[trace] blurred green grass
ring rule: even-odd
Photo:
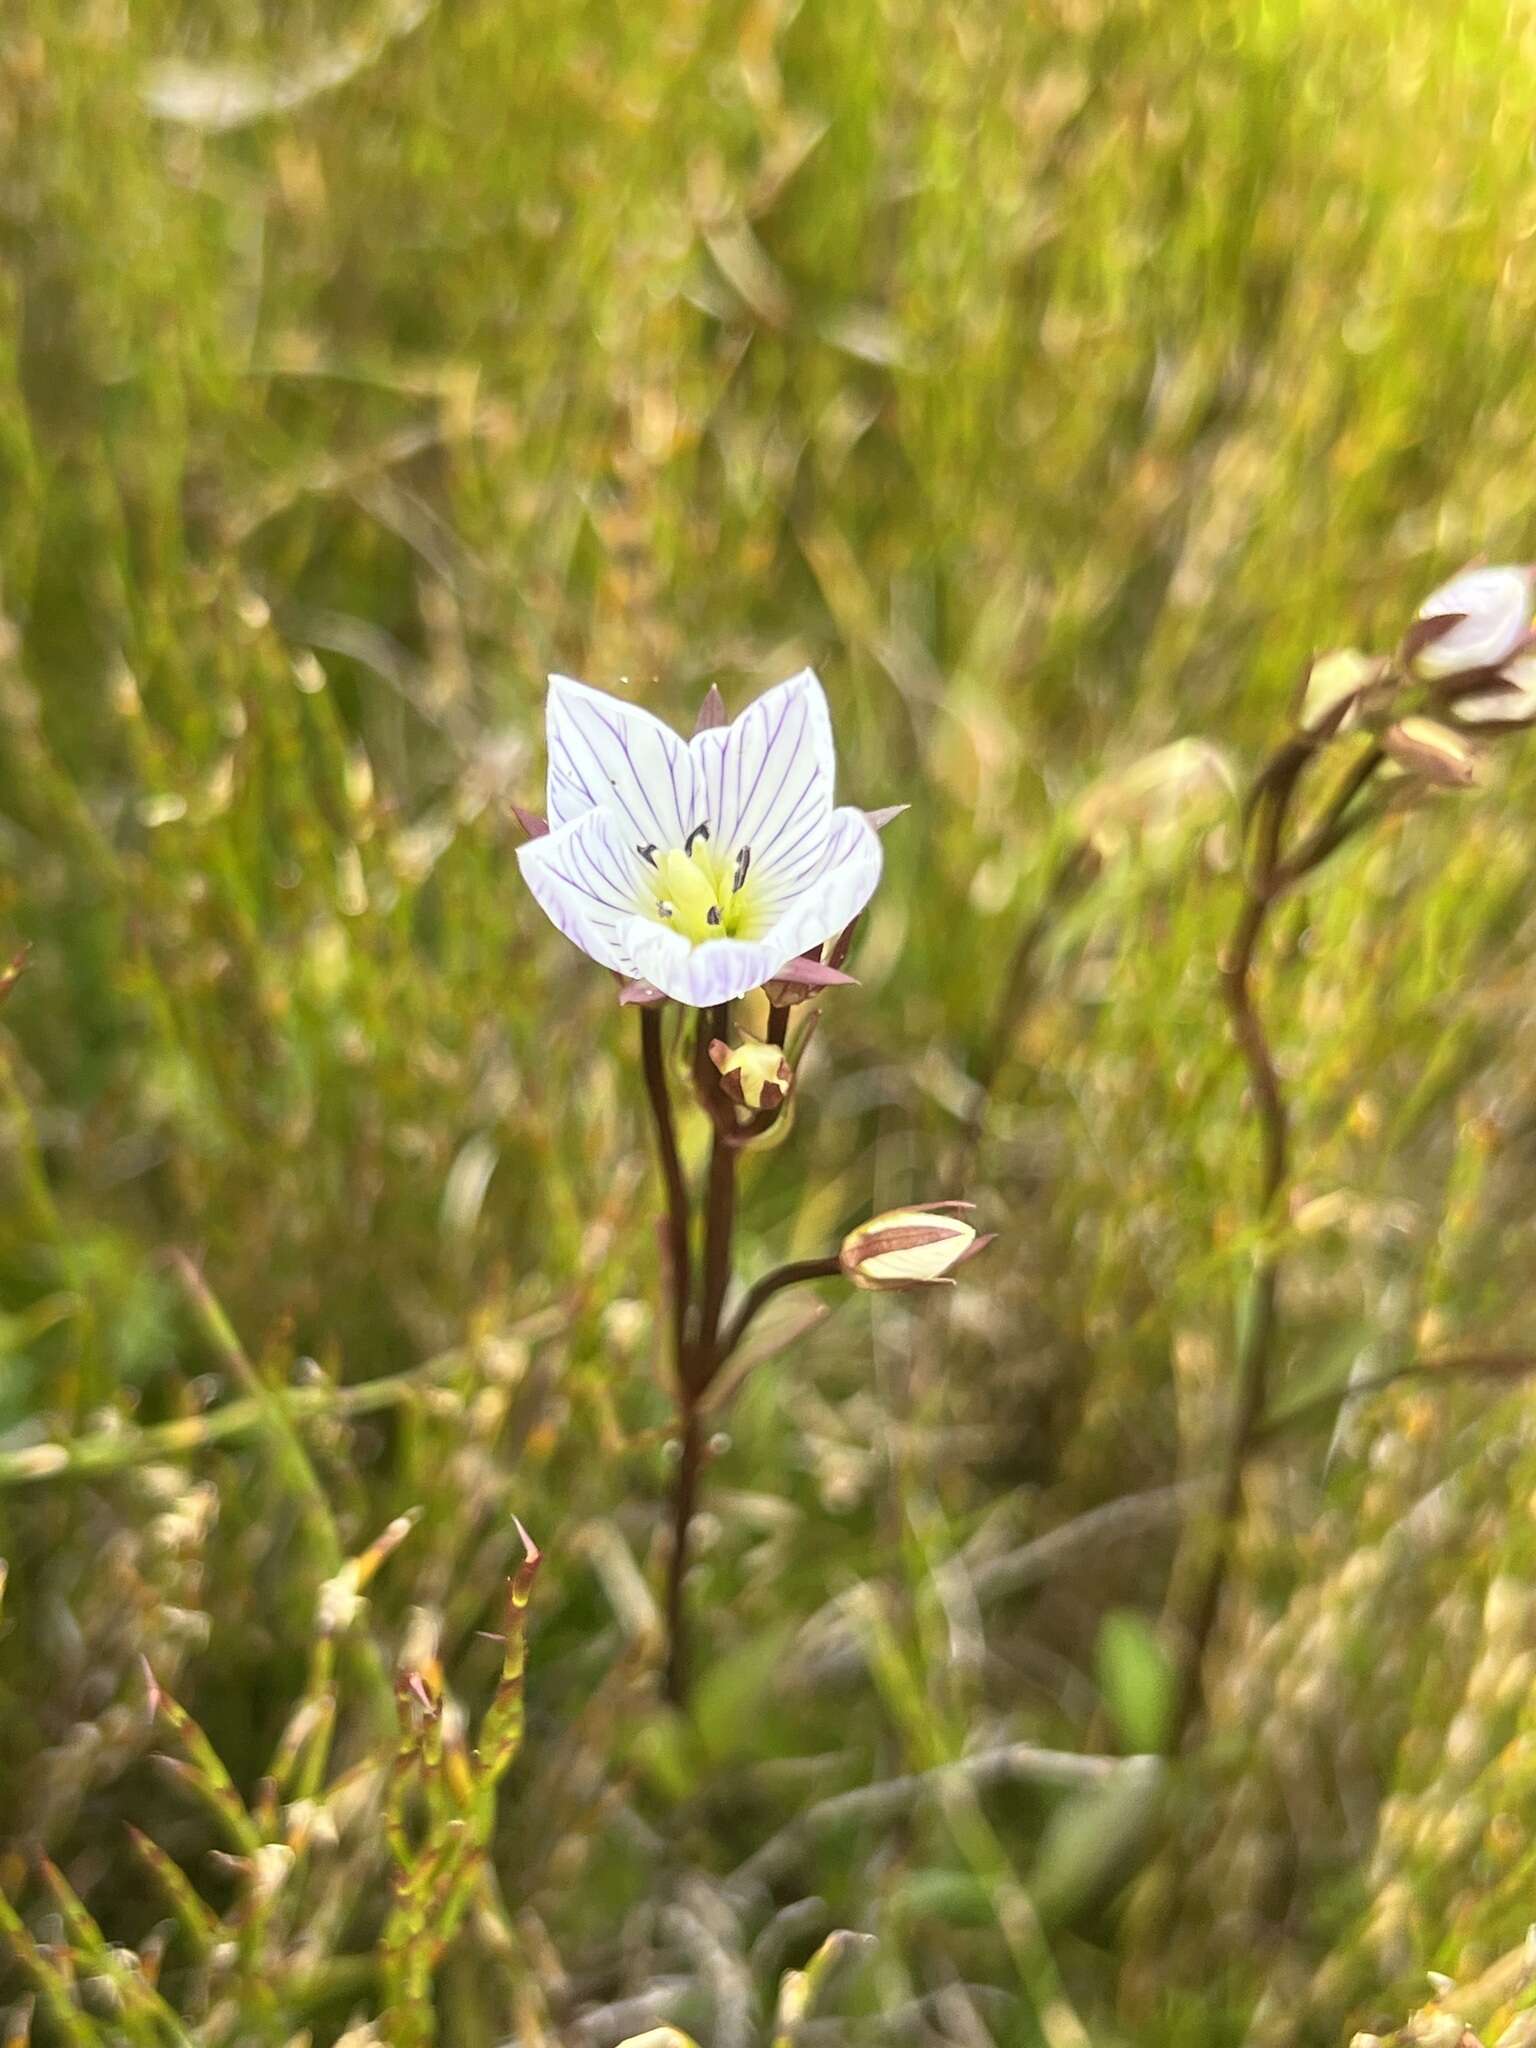
[[[946,1189],[1016,934],[1044,900],[1081,792],[1175,738],[1203,738],[1239,769],[1274,731],[1310,647],[1385,640],[1447,567],[1530,552],[1536,194],[1525,89],[1536,30],[1525,8],[1065,0],[1057,7],[445,1],[425,9],[13,0],[0,35],[0,913],[34,964],[5,1012],[0,1417],[5,1447],[188,1415],[223,1393],[159,1254],[189,1248],[265,1370],[323,1386],[445,1364],[411,1399],[312,1437],[343,1537],[354,1549],[408,1504],[426,1512],[375,1601],[386,1641],[423,1605],[476,1686],[519,1512],[551,1553],[535,1612],[530,1740],[504,1815],[503,1887],[592,2001],[637,1971],[635,1921],[696,1870],[719,1878],[813,1797],[1021,1733],[1070,1749],[1105,1742],[1095,1649],[1106,1615],[1157,1609],[1173,1533],[1090,1546],[984,1611],[934,1601],[940,1564],[985,1557],[1208,1460],[1242,1258],[1250,1143],[1213,986],[1231,896],[1232,816],[1218,790],[1129,844],[1049,927],[968,1188],[1007,1242],[946,1319],[853,1304],[754,1379],[730,1421],[698,1596],[715,1669],[687,1738],[655,1715],[626,1565],[655,1559],[665,1419],[648,1310],[656,1266],[630,1034],[606,983],[544,926],[517,881],[508,802],[537,792],[542,675],[558,665],[686,719],[711,679],[732,703],[810,659],[832,692],[848,798],[913,803],[790,1139],[747,1182],[746,1265],[815,1250],[871,1205]],[[1517,1940],[1530,1917],[1514,1815],[1530,1721],[1484,1595],[1527,1574],[1532,1438],[1524,1396],[1450,1387],[1358,1410],[1326,1470],[1327,1430],[1290,1440],[1262,1474],[1203,1783],[1128,1908],[1065,1916],[1060,1961],[1099,2040],[1320,2040]],[[1397,826],[1293,910],[1271,988],[1311,1210],[1288,1300],[1287,1395],[1341,1382],[1362,1351],[1522,1340],[1532,1253],[1530,768],[1511,765],[1488,793]],[[0,1789],[10,1890],[46,1843],[115,1937],[136,1941],[155,1915],[119,1846],[129,1816],[194,1860],[205,1842],[144,1770],[137,1656],[167,1668],[247,1785],[302,1683],[320,1566],[280,1475],[252,1442],[0,1494],[10,1585],[0,1657]],[[891,2011],[956,1979],[1019,1991],[992,1912],[941,1819],[819,1843],[786,1883],[881,1937],[870,2000]],[[809,1686],[783,1678],[806,1617],[856,1585],[874,1586],[899,1653]],[[1027,1882],[1054,1802],[1031,1790],[991,1816]],[[446,1993],[463,2048],[512,2028],[464,1966]],[[1470,1762],[1436,1768],[1459,1713]]]

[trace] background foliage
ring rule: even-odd
[[[1416,1381],[1337,1411],[1318,1396],[1430,1349],[1521,1344],[1534,1250],[1529,767],[1389,828],[1290,909],[1266,989],[1299,1125],[1280,1406],[1303,1408],[1255,1471],[1239,1582],[1217,1641],[1208,1739],[1160,1800],[1145,1773],[1062,1787],[1019,1772],[949,1774],[862,1808],[832,1797],[1019,1742],[1096,1756],[1155,1747],[1162,1678],[1151,1643],[1181,1507],[1212,1457],[1247,1234],[1252,1145],[1214,978],[1235,889],[1232,782],[1275,733],[1309,647],[1388,642],[1430,584],[1469,555],[1529,552],[1536,244],[1526,7],[958,0],[338,3],[13,0],[0,27],[0,916],[34,954],[0,1034],[0,1547],[11,1569],[0,1651],[0,1884],[45,1941],[63,1938],[36,1861],[47,1850],[113,1942],[141,1945],[167,1909],[125,1826],[144,1828],[222,1911],[243,1882],[186,1786],[151,1768],[146,1656],[253,1799],[296,1702],[332,1697],[314,1645],[320,1587],[406,1508],[422,1510],[339,1652],[336,1771],[388,1751],[387,1670],[435,1649],[472,1719],[487,1709],[516,1511],[548,1553],[533,1601],[528,1742],[501,1792],[495,1879],[439,1976],[445,2040],[604,2043],[675,2016],[716,2048],[759,2039],[777,1977],[837,1924],[875,1935],[825,2039],[1031,2042],[1052,2006],[1026,1900],[1047,1926],[1069,2001],[1097,2043],[1331,2042],[1418,1999],[1426,1967],[1471,1975],[1529,1924],[1536,1443],[1525,1384]],[[667,1406],[656,1372],[654,1202],[627,1015],[520,889],[508,801],[538,799],[542,674],[557,665],[687,719],[711,679],[732,704],[809,659],[829,683],[851,799],[908,800],[848,993],[830,1003],[789,1143],[751,1164],[743,1223],[747,1269],[821,1250],[870,1207],[966,1185],[1006,1244],[941,1308],[852,1300],[752,1376],[724,1427],[696,1590],[708,1674],[687,1727],[656,1705],[654,1607]],[[380,2008],[370,1958],[387,1899],[378,1817],[340,1794],[248,1945],[284,1998],[196,2038],[327,2042]],[[290,1382],[314,1397],[296,1441],[257,1425],[202,1443],[199,1421]],[[241,1370],[166,1248],[193,1256],[250,1356]],[[1090,887],[1052,888],[1086,819],[1103,859]],[[185,1931],[161,1971],[172,2004],[200,1997]],[[1044,905],[1037,946],[1006,1003],[1010,958]],[[791,1824],[761,1882],[740,1867]]]

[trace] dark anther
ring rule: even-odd
[[[659,916],[664,919],[671,919],[674,914],[674,906],[669,902],[663,899],[657,899],[657,911]]]
[[[718,927],[722,921],[719,905],[712,905],[707,912],[706,923],[711,926]]]
[[[708,842],[709,836],[709,829],[707,820],[694,827],[685,840],[683,851],[687,855],[691,855],[695,841],[701,838]]]
[[[733,893],[741,891],[749,870],[751,858],[751,848],[744,844],[739,850],[737,855],[732,886]]]
[[[654,844],[639,845],[635,849],[641,858],[654,868],[656,864],[655,856],[656,848]]]

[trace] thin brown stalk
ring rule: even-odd
[[[1170,1751],[1176,1753],[1198,1709],[1204,1658],[1220,1607],[1241,1500],[1245,1464],[1267,1401],[1278,1289],[1278,1266],[1272,1248],[1259,1249],[1238,1356],[1234,1400],[1213,1519],[1191,1569],[1192,1589],[1181,1603],[1178,1656],[1169,1734]],[[1258,815],[1254,858],[1238,919],[1220,969],[1222,993],[1238,1048],[1247,1068],[1261,1143],[1260,1179],[1255,1208],[1261,1224],[1269,1221],[1279,1204],[1289,1169],[1289,1114],[1276,1063],[1254,995],[1253,976],[1258,948],[1277,898],[1276,879],[1284,822],[1296,781],[1295,775],[1266,792]]]
[[[1260,945],[1278,901],[1315,871],[1365,821],[1359,802],[1386,758],[1374,742],[1357,758],[1317,818],[1289,853],[1282,853],[1286,824],[1296,793],[1315,752],[1292,743],[1277,753],[1256,781],[1250,812],[1255,840],[1243,902],[1220,968],[1221,991],[1235,1041],[1246,1068],[1260,1139],[1260,1172],[1253,1213],[1262,1230],[1281,1212],[1290,1171],[1290,1117],[1280,1075],[1255,994],[1254,977]],[[1237,1361],[1234,1397],[1226,1447],[1218,1475],[1214,1516],[1202,1541],[1185,1550],[1170,1606],[1179,1620],[1179,1651],[1168,1743],[1176,1753],[1198,1711],[1204,1658],[1218,1617],[1241,1505],[1245,1467],[1262,1438],[1269,1397],[1280,1279],[1278,1255],[1272,1243],[1261,1242],[1255,1261]]]
[[[679,1708],[687,1703],[690,1675],[690,1647],[685,1588],[705,1450],[705,1431],[700,1406],[720,1366],[720,1320],[729,1283],[734,1225],[738,1126],[735,1108],[723,1094],[707,1049],[714,1038],[724,1038],[729,1028],[729,1005],[699,1013],[694,1052],[694,1079],[700,1102],[715,1126],[704,1199],[699,1302],[696,1322],[679,1350],[677,1379],[678,1455],[673,1496],[665,1607],[667,1634],[665,1688],[668,1699]]]
[[[737,1153],[728,1136],[717,1129],[712,1146],[706,1190],[702,1291],[694,1370],[700,1393],[717,1368],[720,1320],[730,1279],[732,1241],[735,1221]]]
[[[683,1380],[691,1283],[688,1192],[679,1152],[664,1058],[661,1005],[642,1007],[640,1017],[643,1074],[656,1135],[657,1150],[666,1199],[664,1239],[668,1269],[665,1278],[672,1314],[674,1373],[679,1386]]]
[[[686,1597],[686,1578],[690,1554],[692,1526],[698,1503],[699,1485],[704,1456],[704,1431],[697,1398],[683,1398],[672,1504],[671,1534],[665,1599],[666,1659],[664,1678],[666,1696],[673,1706],[682,1709],[687,1705],[691,1675],[691,1642]]]
[[[1362,822],[1356,804],[1387,758],[1381,745],[1373,742],[1354,764],[1320,818],[1279,867],[1275,878],[1277,894],[1312,873]]]
[[[770,1299],[786,1288],[814,1280],[839,1277],[842,1269],[838,1255],[832,1254],[787,1263],[770,1271],[749,1288],[721,1333],[717,1348],[717,1369],[726,1362],[739,1346],[753,1320]]]

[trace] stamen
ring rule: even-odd
[[[751,846],[743,845],[737,853],[732,889],[733,894],[740,891],[746,880],[751,860]]]
[[[648,865],[655,869],[657,863],[655,858],[657,847],[653,844],[637,845],[635,850]]]
[[[695,842],[701,838],[707,842],[709,838],[709,828],[707,820],[694,827],[687,836],[684,843],[683,851],[685,855],[691,856]]]
[[[709,908],[706,915],[706,923],[712,927],[717,927],[721,925],[722,920],[720,908],[717,904]]]
[[[675,915],[675,906],[664,899],[657,899],[657,912],[661,918],[671,920]]]

